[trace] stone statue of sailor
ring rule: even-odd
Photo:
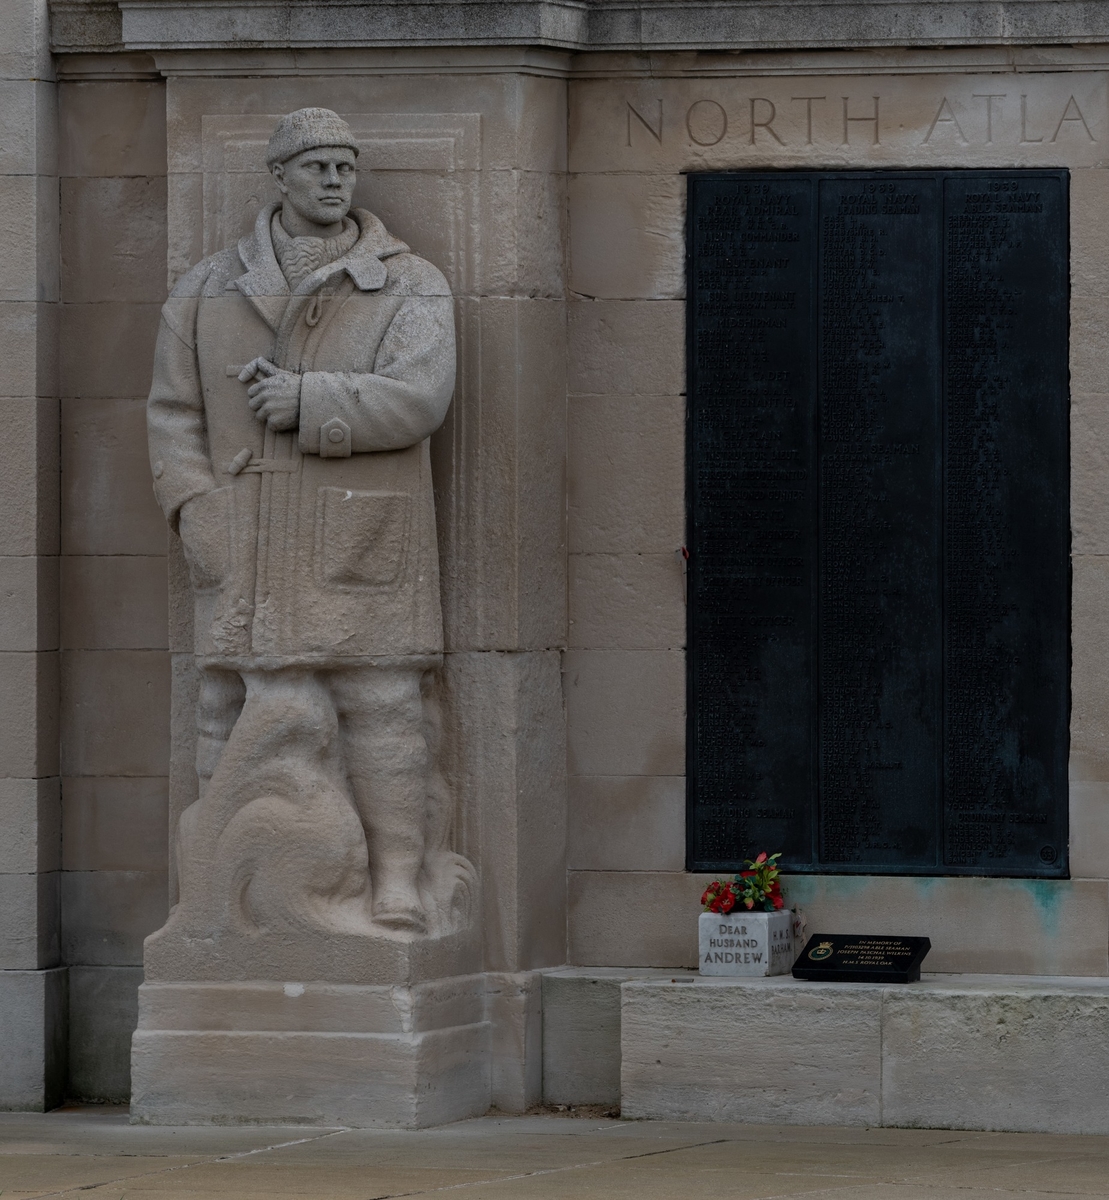
[[[388,936],[434,932],[448,922],[453,890],[470,865],[449,851],[449,801],[435,763],[434,677],[444,649],[428,438],[442,423],[451,400],[456,362],[452,301],[446,279],[362,209],[351,209],[359,148],[348,125],[330,109],[305,108],[280,119],[265,155],[282,200],[261,210],[253,230],[236,245],[202,261],[183,277],[164,308],[148,410],[149,447],[157,499],[184,546],[195,599],[200,798],[183,816],[178,843],[182,893],[177,920],[249,928],[339,929]]]

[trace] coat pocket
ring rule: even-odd
[[[321,585],[337,587],[394,587],[402,575],[408,551],[411,497],[404,493],[359,491],[335,487],[320,487],[317,494],[315,554],[317,576]]]
[[[226,486],[198,495],[187,502],[180,511],[179,530],[194,587],[200,590],[216,588],[222,585],[230,572],[230,545],[233,486]]]

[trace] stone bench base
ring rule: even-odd
[[[806,983],[784,977],[755,980],[710,979],[683,972],[580,970],[549,973],[544,980],[545,1097],[560,1103],[607,1103],[615,1080],[623,1116],[639,1118],[1087,1133],[1109,1132],[1109,980],[1010,976],[931,975],[912,985]],[[567,1046],[582,1029],[592,1041],[575,1054]]]

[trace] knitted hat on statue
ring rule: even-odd
[[[332,110],[312,107],[298,110],[283,116],[277,125],[268,143],[266,157],[267,168],[286,161],[306,150],[321,147],[346,147],[357,155],[359,149],[349,125]]]

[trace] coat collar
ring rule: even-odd
[[[253,231],[238,242],[238,254],[247,271],[227,285],[247,296],[271,329],[276,330],[292,293],[278,263],[272,242],[269,224],[280,205],[275,203],[265,206],[258,215]],[[407,245],[390,235],[378,218],[366,210],[353,208],[350,214],[359,228],[359,238],[348,253],[304,278],[296,289],[296,294],[309,294],[326,285],[338,275],[346,273],[361,291],[375,291],[385,285],[388,273],[383,258],[409,251]]]

